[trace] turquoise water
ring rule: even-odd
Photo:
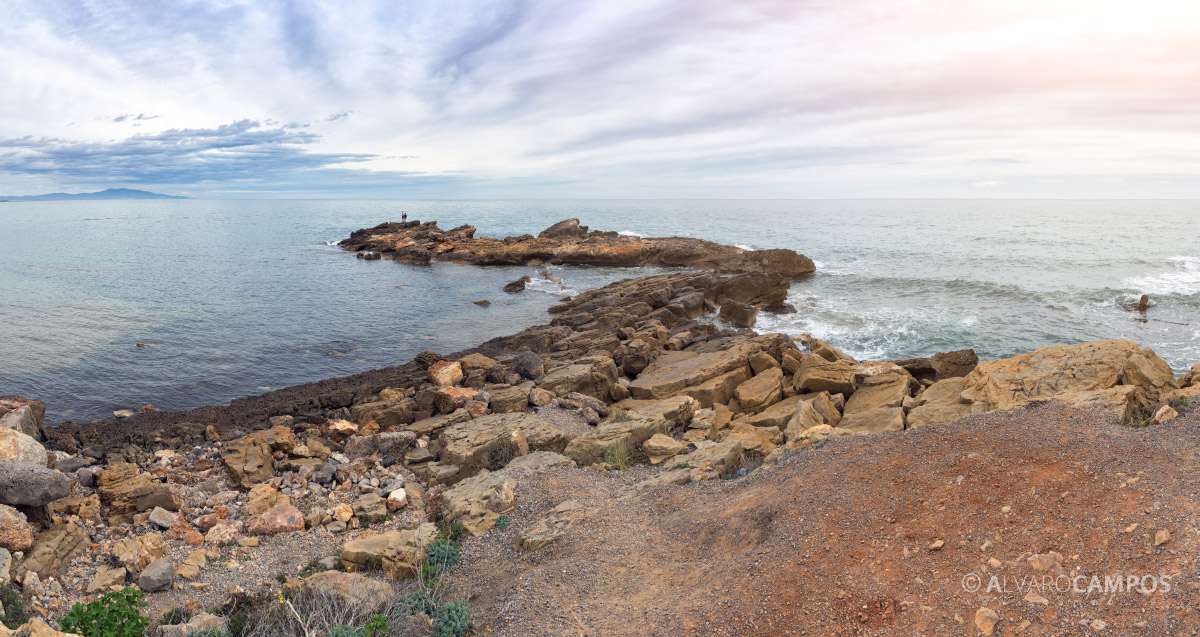
[[[41,397],[49,403],[48,419],[86,421],[150,402],[163,409],[183,409],[295,384],[405,362],[421,350],[452,351],[547,320],[545,309],[563,295],[649,270],[558,268],[566,288],[541,280],[527,294],[507,295],[499,287],[535,268],[475,268],[443,264],[424,268],[358,260],[330,244],[356,229],[399,218],[402,209],[413,218],[438,219],[443,229],[471,222],[482,236],[533,233],[572,215],[595,228],[647,235],[687,235],[751,247],[789,247],[816,259],[819,273],[792,286],[791,300],[799,314],[760,318],[759,329],[814,334],[861,358],[907,357],[972,346],[985,358],[1008,356],[1052,344],[1123,336],[1152,347],[1181,372],[1200,358],[1200,201],[498,201],[494,202],[194,201],[0,203],[0,391]],[[1157,304],[1142,322],[1118,306],[1144,292]],[[482,298],[494,303],[485,309],[471,303]]]

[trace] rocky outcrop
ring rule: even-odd
[[[1127,339],[1045,347],[1024,355],[980,363],[963,381],[963,398],[975,404],[975,411],[989,411],[1017,407],[1034,401],[1054,399],[1073,404],[1099,405],[1114,410],[1122,420],[1130,420],[1135,410],[1152,407],[1178,387],[1171,368],[1149,348],[1142,348]]]
[[[414,577],[419,566],[425,562],[425,547],[437,539],[437,526],[431,523],[425,523],[416,528],[388,532],[346,543],[340,555],[342,564],[347,570],[358,571],[367,570],[369,566],[380,569],[388,577],[396,581]]]
[[[38,441],[44,440],[43,423],[46,406],[41,400],[30,399],[20,396],[5,396],[0,398],[0,429],[8,429],[20,432]]]
[[[83,554],[91,540],[86,530],[77,525],[71,523],[52,527],[36,536],[31,548],[17,565],[16,569],[17,573],[35,572],[44,578],[51,575],[61,575],[72,561]]]
[[[520,432],[529,445],[543,447],[564,446],[567,439],[561,430],[534,415],[521,413],[517,414],[497,414],[487,415],[448,427],[442,432],[441,439],[444,443],[441,459],[443,463],[459,465],[463,477],[471,475],[487,465],[491,454],[510,448],[513,432]],[[516,455],[515,451],[509,450],[508,456]]]
[[[47,465],[47,450],[36,439],[18,430],[0,427],[0,461],[27,463]]]
[[[373,252],[404,263],[427,263],[432,260],[479,265],[540,265],[547,264],[621,266],[679,266],[718,271],[776,273],[792,278],[814,273],[815,267],[811,259],[788,249],[748,250],[692,238],[645,238],[619,235],[614,232],[589,231],[576,219],[570,219],[551,226],[536,237],[527,235],[502,239],[475,236],[475,227],[462,226],[443,232],[435,222],[388,223],[369,229],[357,230],[339,244],[345,249],[358,252]]]
[[[598,508],[586,506],[576,501],[572,500],[561,503],[553,508],[529,528],[522,530],[513,546],[514,550],[534,551],[544,547],[562,538],[570,527],[580,521],[590,518],[598,512]]]

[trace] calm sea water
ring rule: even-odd
[[[791,299],[799,314],[760,318],[759,330],[815,334],[862,358],[897,358],[973,346],[983,358],[1009,356],[1050,344],[1123,337],[1151,346],[1180,372],[1200,358],[1200,201],[1028,201],[870,200],[856,201],[194,201],[0,203],[0,392],[37,396],[48,402],[48,419],[85,421],[151,402],[162,409],[183,409],[295,384],[405,362],[421,350],[452,351],[547,320],[545,309],[563,295],[653,270],[557,268],[566,288],[542,280],[525,294],[507,295],[499,287],[535,268],[475,268],[444,264],[424,268],[359,260],[331,245],[354,229],[401,217],[438,220],[444,229],[471,222],[483,236],[533,233],[573,215],[594,227],[652,236],[680,234],[751,247],[788,247],[809,255],[820,265],[817,275],[792,285]],[[1157,303],[1144,322],[1118,306],[1142,293]],[[471,303],[482,298],[494,303],[485,309]]]

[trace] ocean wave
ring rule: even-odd
[[[1168,259],[1170,266],[1168,270],[1142,276],[1128,278],[1123,282],[1125,286],[1137,292],[1149,294],[1170,295],[1190,295],[1200,293],[1200,257],[1186,256],[1173,256]]]
[[[629,230],[622,230],[617,233],[618,235],[625,236],[637,237],[646,239],[647,235]]]

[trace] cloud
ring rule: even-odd
[[[998,3],[987,0],[646,0],[640,3],[485,0],[470,3],[370,0],[346,4],[308,0],[153,3],[148,0],[13,0],[0,27],[0,80],[7,88],[0,115],[0,191],[70,189],[75,184],[159,184],[233,191],[253,182],[256,193],[327,192],[404,196],[414,183],[432,195],[513,196],[688,196],[696,190],[714,196],[977,196],[987,183],[1004,182],[1003,194],[1071,196],[1199,196],[1200,160],[1193,150],[1200,141],[1200,38],[1193,29],[1200,7],[1148,0],[1135,12],[1116,0],[1047,0],[1037,3]]]

